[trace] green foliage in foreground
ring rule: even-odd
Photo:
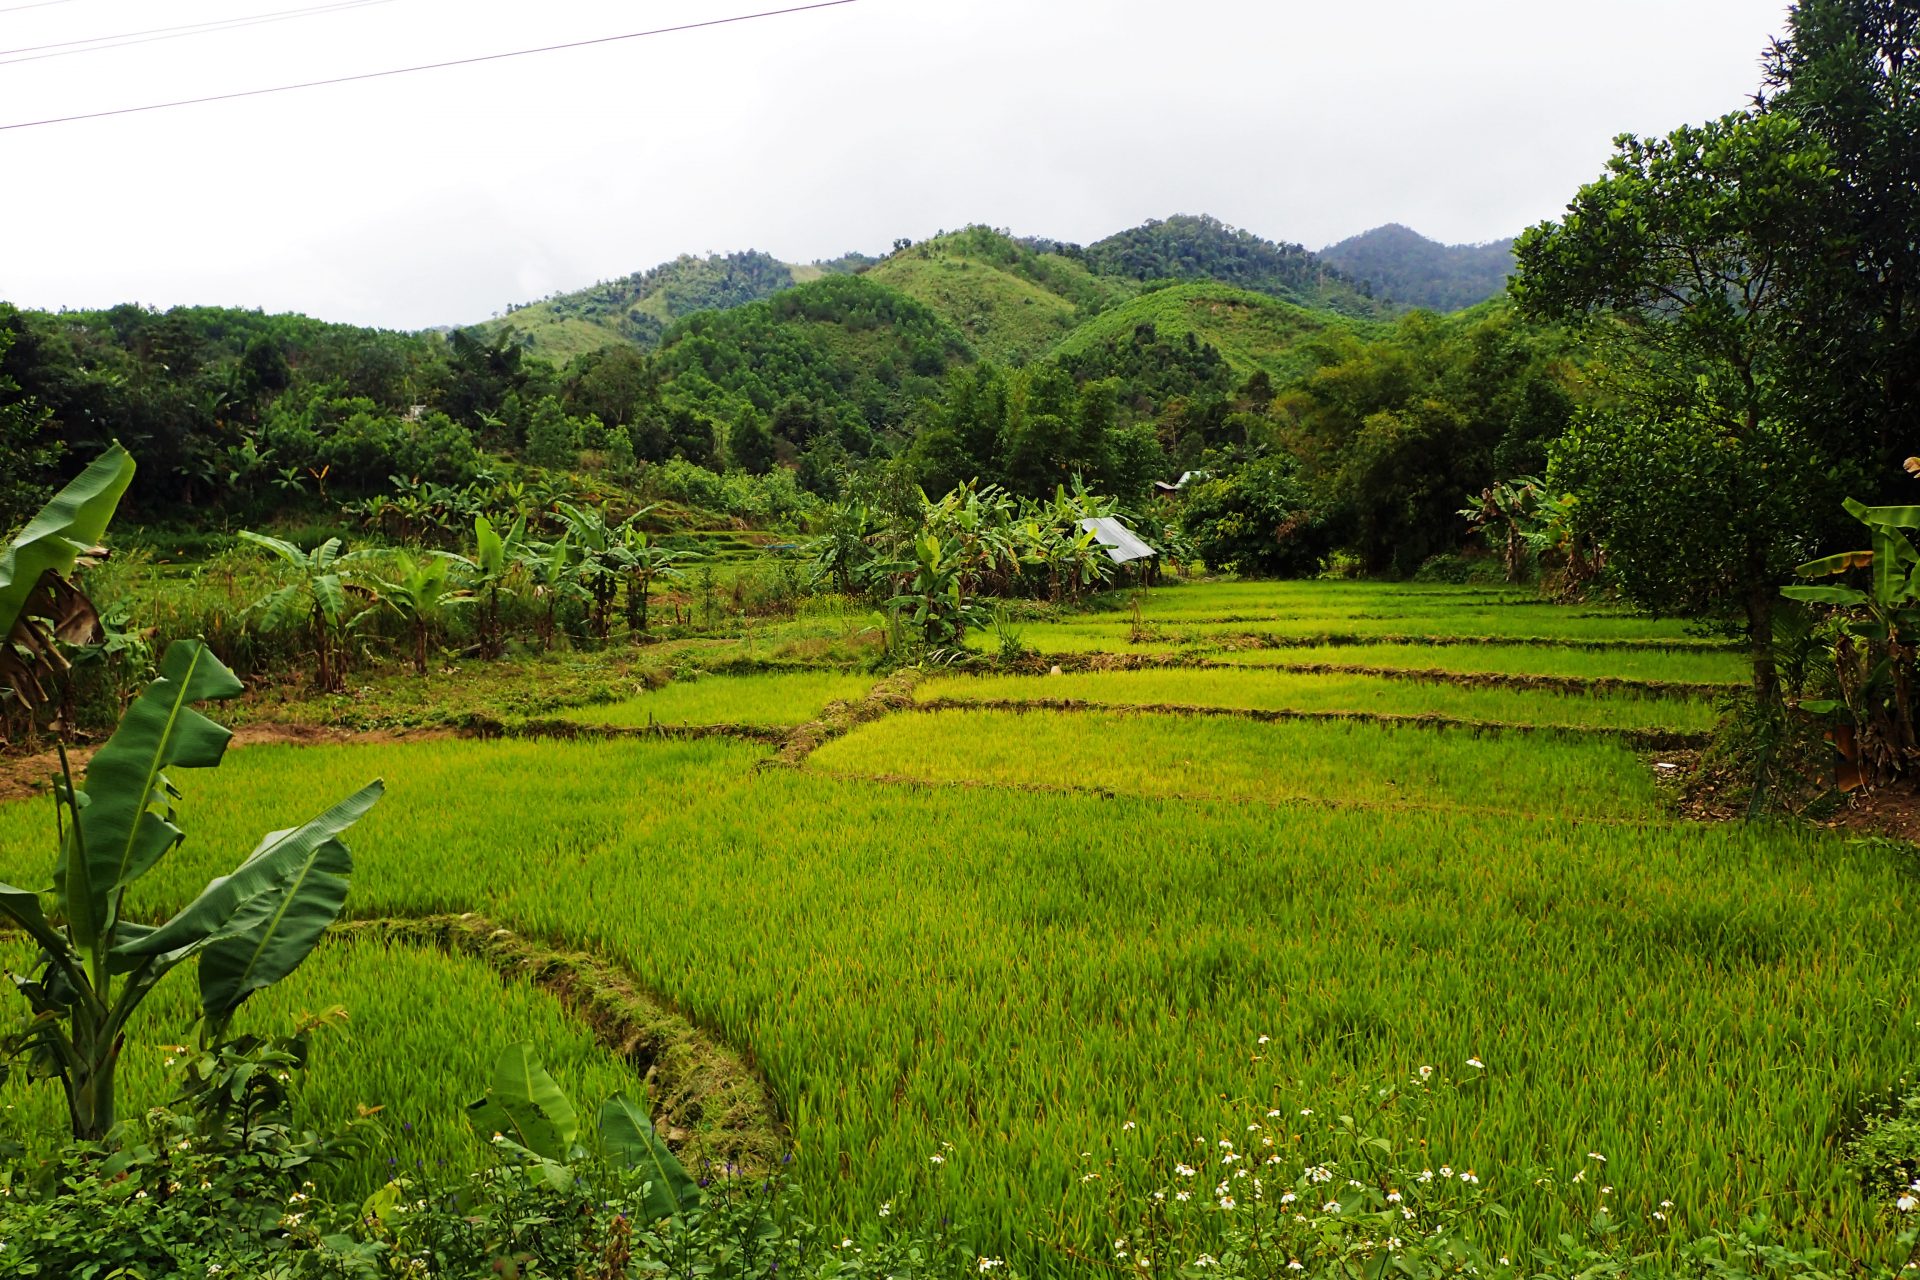
[[[81,1146],[62,1152],[60,1190],[14,1182],[0,1201],[0,1276],[243,1276],[274,1280],[327,1276],[627,1278],[738,1280],[795,1274],[826,1280],[903,1277],[950,1280],[1008,1270],[1008,1261],[967,1247],[968,1227],[906,1196],[892,1196],[841,1237],[805,1215],[785,1176],[712,1169],[703,1192],[656,1142],[648,1159],[644,1116],[632,1127],[614,1103],[603,1115],[601,1150],[576,1149],[566,1163],[532,1160],[500,1131],[492,1134],[492,1150],[522,1151],[471,1177],[397,1176],[362,1203],[334,1201],[303,1176],[338,1158],[341,1140],[292,1128],[290,1103],[307,1044],[296,1034],[195,1062],[176,1108],[148,1113],[133,1149],[111,1158]],[[1591,1216],[1587,1227],[1514,1259],[1483,1241],[1509,1210],[1473,1169],[1455,1169],[1417,1135],[1436,1095],[1474,1090],[1482,1064],[1469,1058],[1457,1083],[1424,1064],[1406,1082],[1339,1100],[1337,1120],[1285,1155],[1292,1109],[1249,1104],[1245,1129],[1212,1141],[1129,1122],[1082,1158],[1081,1197],[1106,1209],[1111,1246],[1058,1253],[1016,1270],[1082,1275],[1102,1264],[1142,1280],[1299,1275],[1314,1277],[1398,1276],[1426,1280],[1477,1273],[1504,1280],[1781,1277],[1832,1280],[1829,1254],[1782,1246],[1773,1223],[1757,1214],[1732,1229],[1635,1253],[1613,1223],[1606,1178],[1606,1157],[1594,1152],[1559,1195]],[[572,1106],[521,1045],[504,1056],[480,1112],[511,1128],[515,1110],[551,1139]]]
[[[1053,1241],[1104,1251],[1113,1239],[1105,1206],[1082,1198],[1080,1153],[1149,1111],[1194,1134],[1244,1132],[1243,1109],[1220,1098],[1307,1098],[1475,1056],[1486,1062],[1486,1087],[1437,1102],[1423,1137],[1501,1196],[1513,1215],[1487,1243],[1517,1256],[1588,1219],[1529,1181],[1544,1166],[1565,1186],[1590,1150],[1605,1153],[1621,1247],[1671,1256],[1660,1211],[1679,1240],[1732,1225],[1755,1204],[1768,1203],[1791,1239],[1817,1232],[1843,1258],[1895,1258],[1894,1226],[1832,1149],[1852,1099],[1879,1090],[1910,1064],[1916,953],[1909,854],[1763,826],[1582,825],[1544,816],[1447,812],[1389,803],[1359,810],[885,786],[755,766],[763,753],[734,743],[434,742],[342,748],[250,748],[192,787],[200,846],[188,846],[150,881],[161,900],[180,901],[221,864],[207,852],[372,770],[395,778],[394,794],[358,830],[355,904],[369,915],[482,908],[511,928],[593,946],[736,1045],[751,1046],[794,1126],[797,1187],[815,1220],[852,1225],[898,1194],[931,1191],[929,1158],[950,1141],[956,1214],[1030,1263]],[[1585,746],[1533,739],[1535,782],[1512,787],[1600,813],[1624,776]],[[1497,740],[1457,737],[1458,773],[1492,776],[1509,760]],[[41,805],[0,806],[0,849],[19,850],[46,820]],[[661,875],[662,848],[699,874]],[[634,885],[645,884],[650,909],[631,910]]]

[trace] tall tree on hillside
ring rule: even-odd
[[[1726,610],[1743,614],[1752,655],[1754,692],[1768,706],[1779,697],[1770,646],[1776,587],[1808,550],[1825,512],[1838,504],[1834,461],[1788,409],[1792,310],[1785,263],[1830,236],[1826,219],[1835,175],[1827,146],[1786,115],[1745,112],[1649,141],[1623,134],[1604,177],[1580,189],[1563,220],[1531,228],[1519,241],[1515,296],[1536,317],[1584,323],[1606,353],[1608,395],[1584,412],[1553,451],[1550,478],[1579,498],[1574,510],[1607,545],[1622,586],[1642,605],[1663,611]]]
[[[1765,57],[1764,107],[1793,118],[1823,142],[1840,180],[1831,188],[1830,233],[1806,242],[1786,263],[1798,313],[1794,390],[1799,410],[1836,438],[1872,446],[1873,475],[1883,484],[1903,482],[1898,465],[1920,439],[1920,8],[1910,0],[1804,0],[1789,14],[1787,35],[1773,43]]]

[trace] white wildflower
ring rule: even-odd
[[[1342,1207],[1339,1201],[1329,1200],[1323,1204],[1322,1211],[1336,1214],[1340,1212]]]
[[[1466,1061],[1466,1065],[1475,1069],[1484,1069],[1485,1065],[1483,1061],[1476,1057],[1469,1057]]]

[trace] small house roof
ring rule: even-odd
[[[1078,521],[1078,527],[1093,533],[1115,563],[1122,564],[1155,556],[1157,551],[1124,526],[1118,519],[1110,517],[1089,517]]]

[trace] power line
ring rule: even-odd
[[[390,2],[394,0],[334,0],[330,3],[263,14],[243,15],[230,18],[10,49],[0,51],[0,65],[93,53],[127,46],[215,33],[238,28],[325,14]],[[4,56],[13,54],[29,54],[24,57]]]
[[[69,3],[73,0],[37,0],[33,3],[21,4],[0,8],[0,13],[5,13],[51,6],[59,4]]]
[[[4,131],[139,113],[396,76],[415,72],[436,70],[721,26],[840,6],[857,0],[818,0],[814,3],[628,33],[404,67],[164,102],[0,125],[0,131]]]

